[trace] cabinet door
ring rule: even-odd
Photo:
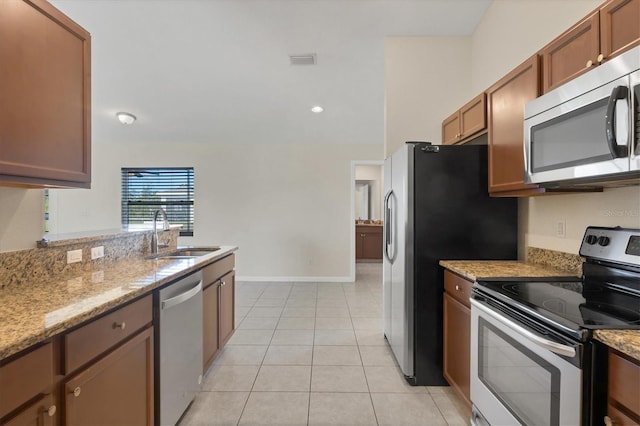
[[[461,138],[465,138],[483,130],[486,128],[486,97],[484,92],[462,107],[460,111],[460,120]]]
[[[543,92],[545,93],[574,78],[589,70],[591,66],[595,65],[600,52],[599,45],[599,12],[595,11],[549,44],[541,52],[543,68]]]
[[[455,113],[445,119],[442,123],[442,144],[453,144],[457,143],[460,139],[460,114],[458,110]]]
[[[219,323],[218,319],[219,313],[219,301],[220,281],[217,281],[210,285],[203,290],[203,374],[207,371],[217,354],[219,347]]]
[[[90,34],[44,0],[0,0],[0,65],[0,127],[0,182],[29,185],[48,184],[63,186],[90,187],[90,151]]]
[[[375,232],[371,231],[364,234],[365,235],[363,244],[362,259],[371,259],[373,260],[382,259],[383,241],[383,236],[382,232]]]
[[[57,410],[56,406],[54,405],[53,396],[49,394],[25,408],[18,414],[1,425],[6,426],[52,426],[54,416]]]
[[[235,272],[231,272],[221,277],[220,292],[220,296],[219,335],[220,349],[224,346],[233,333],[234,327],[234,315]]]
[[[470,309],[463,305],[445,292],[443,305],[444,307],[444,352],[443,356],[444,360],[444,377],[463,399],[469,407],[471,406],[470,397]]]
[[[635,415],[640,417],[640,362],[632,360],[609,349],[608,362],[608,395],[609,403],[617,406],[621,406]]]
[[[640,44],[640,0],[611,0],[600,8],[600,50],[603,59],[608,59],[627,50],[632,47]]]
[[[125,425],[152,425],[154,409],[153,327],[148,327],[130,340],[81,372],[65,384],[64,391],[66,425],[102,425],[106,426]]]
[[[538,96],[539,92],[539,75],[538,56],[534,55],[496,83],[487,91],[489,144],[489,192],[493,194],[508,191],[537,190],[537,185],[524,184],[524,128],[523,124],[524,116],[524,104]]]
[[[355,239],[355,243],[356,259],[363,259],[364,239],[366,234],[364,234],[357,226],[356,230]]]

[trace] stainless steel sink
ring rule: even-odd
[[[156,254],[146,257],[148,259],[187,259],[196,258],[202,256],[207,255],[220,249],[220,247],[186,247],[169,252],[165,253],[160,253]]]

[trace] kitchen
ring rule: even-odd
[[[110,108],[126,109],[140,117],[131,127],[122,127],[113,117],[116,111],[94,111],[93,130],[93,189],[59,191],[56,210],[51,213],[60,233],[120,226],[119,171],[122,166],[155,166],[196,163],[196,188],[206,188],[213,196],[201,199],[196,210],[196,221],[204,221],[193,236],[180,244],[227,244],[241,247],[237,254],[239,280],[286,277],[294,281],[350,281],[356,272],[350,270],[349,243],[349,162],[356,159],[381,160],[406,140],[437,139],[443,119],[596,7],[601,2],[494,2],[489,5],[474,32],[464,36],[416,37],[387,37],[384,48],[384,75],[382,71],[382,44],[373,53],[378,72],[371,75],[375,98],[364,100],[372,106],[386,98],[386,136],[381,113],[377,122],[358,124],[373,133],[349,138],[362,143],[324,145],[319,143],[299,144],[283,137],[284,144],[262,144],[254,134],[246,134],[242,145],[202,143],[197,134],[181,144],[186,148],[175,152],[175,140],[183,138],[171,128],[163,130],[167,136],[144,132],[145,115],[135,109],[135,93],[148,77],[138,74],[135,65],[139,48],[131,47],[118,62],[94,52],[94,91],[99,90],[99,74],[112,70],[125,76],[117,87],[106,85],[95,94],[118,97],[107,102]],[[595,193],[520,198],[520,251],[523,256],[528,246],[576,254],[587,225],[638,227],[639,205],[636,186]],[[42,236],[42,191],[2,188],[0,214],[3,225],[0,241],[1,252],[31,248]],[[117,25],[101,19],[88,5],[77,17],[71,13],[75,3],[61,1],[54,4],[82,24],[90,28],[95,49],[100,49],[102,34],[113,33]],[[175,111],[171,100],[172,114],[156,119],[166,123],[206,120],[196,111]],[[124,24],[111,45],[104,47],[113,55],[130,41],[152,36],[128,34]],[[108,13],[116,20],[140,20],[127,10]],[[187,62],[186,54],[174,47],[175,62]],[[555,234],[558,221],[566,223],[564,238]],[[390,30],[388,34],[424,34],[417,28],[412,31]],[[293,44],[285,53],[298,53],[309,48]],[[124,164],[122,158],[145,160]],[[182,90],[188,81],[175,82]],[[218,137],[225,140],[232,135],[222,134]],[[149,56],[162,54],[148,51]],[[120,100],[127,94],[129,101]]]

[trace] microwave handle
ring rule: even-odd
[[[628,87],[624,86],[616,86],[612,91],[608,101],[607,110],[605,118],[606,122],[606,136],[610,151],[614,158],[626,157],[628,154],[628,147],[618,145],[616,141],[616,135],[614,123],[615,122],[616,106],[618,100],[626,99],[628,95]]]

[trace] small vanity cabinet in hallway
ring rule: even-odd
[[[383,225],[373,224],[357,224],[355,237],[356,239],[356,260],[361,261],[382,261],[383,239]]]

